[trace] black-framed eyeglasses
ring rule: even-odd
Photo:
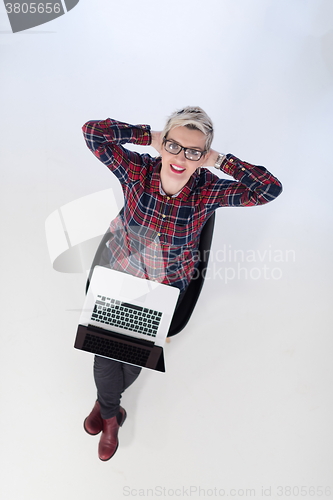
[[[186,159],[193,161],[197,161],[201,159],[202,157],[206,152],[206,151],[199,150],[191,148],[186,148],[182,146],[176,142],[172,140],[168,140],[164,138],[164,149],[168,152],[175,155],[179,154],[182,150],[184,150],[184,154]]]

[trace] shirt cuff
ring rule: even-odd
[[[135,143],[139,145],[150,145],[152,140],[151,132],[151,128],[150,125],[143,125],[139,124],[141,125],[136,125],[132,130],[133,136],[135,139]]]
[[[240,171],[244,171],[246,170],[241,161],[236,157],[231,154],[227,154],[226,157],[222,163],[220,169],[221,170],[225,173],[231,176],[235,177],[235,174]]]

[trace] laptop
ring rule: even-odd
[[[102,266],[95,266],[79,322],[74,347],[101,356],[137,366],[165,372],[163,348],[180,292],[178,288],[152,281],[140,278]]]

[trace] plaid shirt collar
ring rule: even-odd
[[[195,171],[191,176],[187,183],[175,197],[180,200],[187,200],[190,196],[199,178],[199,174]],[[161,194],[160,189],[160,179],[161,159],[156,164],[154,168],[151,180],[149,191],[156,194]]]

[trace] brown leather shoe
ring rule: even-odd
[[[100,405],[98,401],[96,401],[96,402],[93,409],[87,418],[85,419],[84,424],[84,428],[87,433],[91,435],[96,435],[100,433],[102,431],[103,427],[103,421],[100,412]]]
[[[100,460],[105,461],[109,460],[116,452],[118,447],[118,433],[119,427],[123,425],[127,415],[125,410],[121,406],[118,415],[113,417],[109,419],[103,419],[103,431],[100,439],[98,452]]]

